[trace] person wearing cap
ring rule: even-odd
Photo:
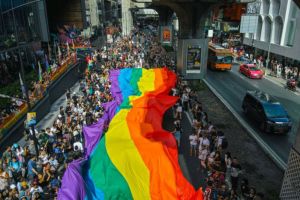
[[[17,183],[17,187],[21,198],[23,192],[25,194],[28,192],[29,188],[27,183],[25,179],[26,178],[21,178],[20,182]]]

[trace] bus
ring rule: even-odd
[[[223,47],[219,45],[211,43],[209,43],[208,56],[208,67],[213,70],[219,70],[223,71],[227,70],[231,70],[232,66],[233,58],[233,54],[230,50]]]

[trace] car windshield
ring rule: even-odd
[[[222,63],[228,63],[226,64],[232,63],[233,58],[231,57],[233,56],[217,56],[217,62]]]
[[[252,71],[257,71],[260,70],[256,67],[249,67],[249,70]]]
[[[287,114],[283,107],[279,104],[264,104],[263,106],[267,117],[272,118],[288,117],[287,116]]]

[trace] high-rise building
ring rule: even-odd
[[[276,59],[280,61],[283,59],[300,60],[299,54],[300,48],[300,10],[295,4],[293,0],[263,0],[261,1],[257,1],[253,3],[248,3],[248,14],[254,15],[258,15],[257,29],[256,33],[252,34],[245,34],[244,44],[255,47],[258,50],[259,54],[262,54],[266,56],[268,51],[270,51],[271,55],[270,57],[276,57]]]
[[[47,42],[49,39],[49,35],[47,18],[45,10],[45,1],[43,0],[38,1],[30,0],[0,0],[0,9],[2,22],[1,27],[1,32],[3,39],[13,37],[20,43],[26,43],[34,41],[43,41]]]
[[[122,11],[122,34],[125,35],[129,35],[131,30],[132,30],[133,26],[133,20],[132,16],[131,9],[134,5],[132,1],[131,3],[131,0],[123,0],[121,1]]]

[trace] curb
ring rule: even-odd
[[[271,76],[267,75],[265,75],[264,78],[274,83],[275,84],[284,88],[286,87],[286,83],[274,80]],[[291,91],[294,92],[295,94],[300,93],[300,89],[296,86],[296,91]]]
[[[286,84],[286,83],[274,80],[272,77],[273,76],[268,75],[266,71],[264,72],[266,73],[263,77],[263,78],[279,86],[284,88]],[[295,92],[293,91],[296,95],[299,95],[300,94],[300,88],[296,87],[296,91]],[[238,65],[244,64],[241,62],[240,63],[236,61],[232,63]],[[298,92],[299,94],[297,94]]]
[[[267,143],[263,141],[261,137],[251,128],[245,120],[240,117],[240,116],[231,106],[208,82],[204,79],[203,80],[208,87],[221,102],[225,105],[238,121],[247,131],[250,135],[258,144],[262,149],[275,163],[281,170],[285,171],[287,168],[287,163],[284,162],[272,149]]]

